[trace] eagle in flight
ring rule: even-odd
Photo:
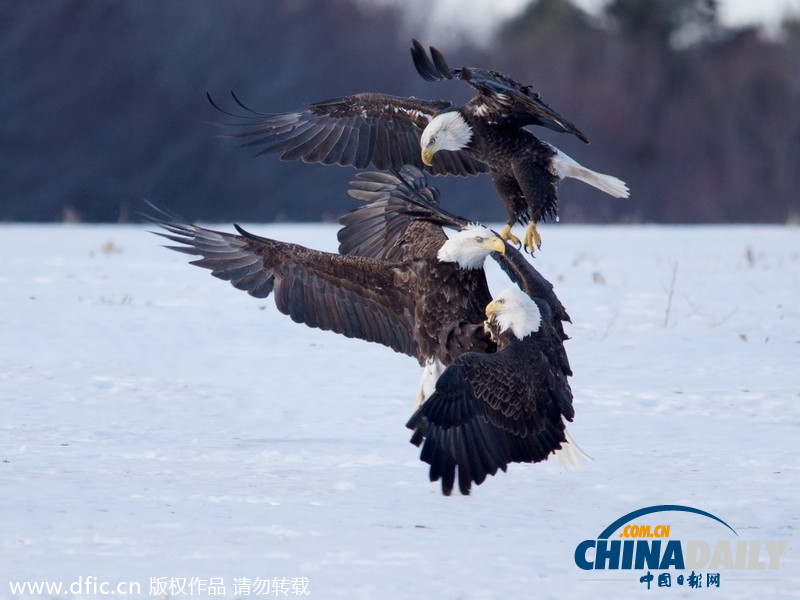
[[[375,93],[360,93],[310,104],[303,109],[282,113],[262,113],[251,110],[234,95],[234,99],[244,113],[236,114],[223,110],[208,96],[214,107],[238,120],[234,125],[242,128],[235,136],[244,139],[243,145],[258,148],[258,154],[277,153],[284,160],[301,160],[314,163],[348,165],[361,169],[398,170],[405,165],[413,165],[431,174],[466,176],[489,173],[509,216],[500,233],[501,238],[520,244],[519,239],[510,232],[515,223],[528,224],[524,238],[525,247],[531,251],[542,244],[536,224],[557,215],[557,185],[563,178],[575,178],[616,197],[628,197],[627,185],[617,178],[588,169],[555,147],[537,138],[526,126],[542,126],[558,132],[569,133],[588,143],[588,139],[580,130],[549,107],[536,92],[497,72],[466,67],[451,70],[440,51],[430,47],[430,58],[419,41],[413,40],[411,51],[416,70],[425,80],[460,79],[476,89],[477,95],[461,108],[446,100],[426,100]]]

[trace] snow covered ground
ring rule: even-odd
[[[271,597],[354,598],[634,598],[654,596],[738,598],[800,596],[800,236],[796,227],[542,227],[544,245],[534,264],[554,283],[574,322],[568,329],[576,412],[572,435],[595,462],[567,473],[555,464],[515,465],[476,488],[471,497],[442,497],[405,430],[421,371],[414,361],[387,349],[299,326],[275,310],[272,300],[256,300],[186,263],[189,257],[160,248],[161,241],[138,226],[55,226],[3,225],[0,236],[0,597],[100,597],[85,581],[139,583],[139,597],[163,597],[164,582],[174,577],[171,597],[211,597],[209,591],[266,597],[264,581],[272,581]],[[722,518],[745,540],[789,540],[778,570],[724,572],[720,589],[645,588],[638,571],[581,571],[574,562],[575,547],[630,511],[662,503],[692,506]],[[251,226],[255,233],[335,250],[335,226]],[[14,594],[9,582],[63,581],[62,593]],[[492,270],[493,289],[507,287],[500,271]],[[283,589],[275,590],[273,578],[286,578]]]

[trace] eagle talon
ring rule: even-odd
[[[525,247],[532,255],[536,249],[541,249],[541,237],[537,230],[536,222],[531,221],[526,230],[525,237]]]
[[[516,245],[517,249],[521,249],[521,241],[516,236],[511,233],[511,225],[506,224],[499,233],[500,237],[504,240]]]

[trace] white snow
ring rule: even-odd
[[[12,598],[8,582],[33,580],[139,582],[142,597],[160,597],[154,578],[222,578],[227,597],[235,596],[234,581],[306,577],[311,598],[569,598],[677,596],[738,598],[800,596],[800,561],[797,548],[800,503],[800,230],[786,227],[541,227],[544,243],[534,263],[554,284],[574,323],[568,328],[576,411],[570,434],[595,461],[568,473],[553,462],[513,466],[474,489],[471,497],[443,497],[431,482],[404,425],[411,412],[421,372],[416,362],[382,347],[307,328],[276,312],[272,299],[256,300],[188,263],[189,257],[159,247],[163,241],[138,226],[66,226],[2,225],[0,237],[0,598]],[[628,577],[628,581],[592,582],[574,563],[575,547],[630,511],[655,504],[684,504],[718,515],[747,539],[790,541],[778,571],[759,571],[760,582],[721,581],[720,590],[646,589],[631,572],[591,572],[588,577]],[[256,233],[334,251],[336,226],[249,226]],[[509,287],[500,271],[491,269],[493,289]],[[40,597],[99,597],[65,591]]]

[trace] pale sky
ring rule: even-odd
[[[790,11],[800,16],[800,0],[718,0],[720,19],[727,25],[742,25],[754,23],[777,24],[783,15]],[[591,10],[603,4],[603,0],[573,0],[573,2],[587,10]],[[524,5],[524,1],[519,2]]]
[[[436,43],[441,44],[443,37],[449,37],[459,32],[444,32],[442,23],[452,23],[459,30],[466,30],[478,40],[488,37],[493,27],[503,20],[519,12],[528,4],[529,0],[361,0],[366,3],[385,4],[399,4],[407,8],[410,16],[410,24],[419,30],[424,29],[423,16],[426,21],[436,23],[437,35]],[[737,26],[755,23],[763,25],[769,34],[777,31],[782,17],[788,13],[800,18],[800,0],[718,0],[720,18],[724,25]],[[608,0],[571,0],[589,12],[596,11]],[[426,33],[420,30],[420,35]]]

